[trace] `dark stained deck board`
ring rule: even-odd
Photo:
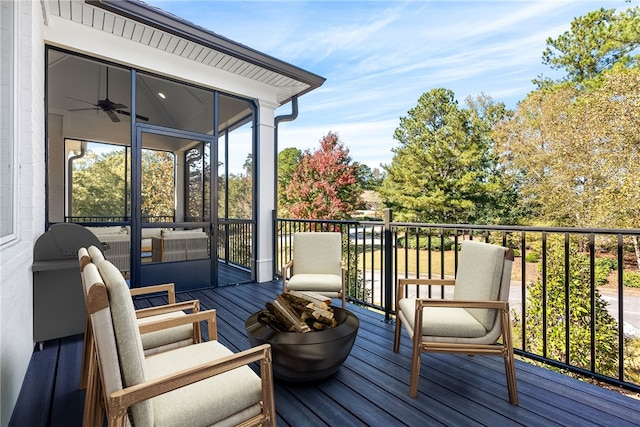
[[[410,370],[410,342],[404,331],[399,355],[392,351],[394,324],[385,322],[382,314],[348,304],[348,308],[360,318],[360,328],[351,354],[337,374],[328,380],[314,384],[288,384],[277,382],[275,389],[278,426],[329,426],[514,425],[581,425],[609,425],[613,426],[640,425],[640,401],[521,361],[516,362],[520,406],[509,405],[503,363],[499,357],[434,354],[423,354],[418,398],[412,399],[407,395]],[[82,344],[82,336],[46,341],[44,351],[34,352],[27,376],[10,426],[75,426],[81,417],[83,392],[77,390]],[[237,285],[178,293],[178,300],[200,299],[202,309],[216,309],[218,321],[218,340],[236,352],[250,347],[243,323],[250,314],[260,309],[282,289],[280,283]],[[151,298],[136,298],[136,306],[141,307],[166,302],[166,298],[155,296]]]
[[[33,353],[10,422],[11,426],[44,426],[48,425],[56,376],[60,373],[57,370],[57,357],[61,339],[47,341],[41,350]]]
[[[247,270],[236,268],[228,264],[222,262],[218,262],[218,283],[224,286],[234,284],[242,283],[246,283],[251,281],[251,272]]]
[[[84,392],[79,389],[83,341],[80,336],[63,338],[59,347],[58,362],[58,371],[66,374],[56,376],[54,395],[54,400],[51,413],[51,425],[81,425],[84,399]]]

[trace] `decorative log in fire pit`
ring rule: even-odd
[[[291,296],[292,291],[278,296],[274,302],[266,305],[266,309],[250,316],[245,323],[249,341],[252,346],[268,343],[272,346],[274,378],[291,382],[313,381],[324,379],[336,373],[348,356],[356,337],[359,324],[357,317],[347,310],[328,306],[329,300],[321,296],[304,292],[295,292]],[[312,299],[305,304],[297,302],[296,298]],[[322,304],[328,305],[324,309]]]
[[[319,331],[333,328],[337,325],[332,307],[330,307],[331,299],[319,294],[308,292],[289,291],[282,294],[277,295],[275,301],[266,303],[266,309],[262,313],[259,320],[277,330],[289,332],[296,332],[305,333],[313,331]]]

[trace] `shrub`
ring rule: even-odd
[[[566,360],[568,351],[572,366],[588,369],[594,361],[596,371],[604,375],[616,377],[618,367],[618,322],[607,312],[607,303],[596,288],[594,300],[588,285],[591,276],[589,258],[581,255],[576,247],[571,248],[569,254],[569,270],[567,275],[565,263],[565,254],[562,241],[550,241],[547,257],[547,287],[543,289],[542,280],[538,279],[527,287],[526,314],[527,328],[525,332],[525,350],[535,354],[546,354],[549,359],[560,361]],[[589,343],[593,332],[596,336],[596,353],[593,361]],[[591,317],[592,303],[596,316],[593,331]],[[568,329],[570,340],[568,350],[565,341],[565,334]],[[566,317],[566,303],[568,299],[570,305],[569,318]]]
[[[597,286],[602,286],[608,284],[608,277],[611,272],[612,271],[617,268],[617,262],[615,259],[607,258],[599,258],[595,260],[595,282]]]
[[[540,256],[541,255],[537,252],[530,252],[528,253],[527,253],[525,258],[526,262],[535,263],[539,262]]]
[[[600,267],[604,268],[608,268],[610,272],[616,269],[617,269],[617,260],[613,258],[597,258],[595,262],[596,268]]]
[[[442,250],[447,251],[452,249],[454,245],[454,241],[448,238],[444,238],[442,242],[440,237],[432,236],[431,241],[431,250],[436,251],[440,251]],[[409,249],[416,249],[416,240],[414,236],[410,236],[407,243],[407,237],[405,236],[397,239],[396,243],[398,247],[403,248],[407,247]],[[429,250],[429,241],[427,236],[421,236],[418,240],[418,248],[422,250]]]
[[[624,274],[623,284],[626,287],[640,288],[640,272],[629,272]]]

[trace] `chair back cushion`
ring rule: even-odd
[[[91,321],[103,384],[105,394],[108,395],[123,388],[113,324],[109,307],[107,307],[90,314]],[[87,288],[87,294],[92,286],[99,286],[103,285],[103,281],[95,264],[89,263],[85,267],[82,273],[83,281]]]
[[[506,249],[496,245],[473,241],[463,241],[461,245],[461,251],[456,276],[456,283],[454,289],[454,300],[471,300],[494,301],[498,300],[500,293]],[[489,309],[467,309],[484,327],[488,331],[493,327],[495,319],[495,310]]]
[[[294,234],[293,245],[293,274],[328,274],[341,275],[342,248],[341,233],[335,232],[303,232]]]
[[[145,369],[145,357],[133,303],[128,286],[119,270],[106,259],[98,264],[99,271],[107,288],[112,319],[114,329],[124,386],[129,387],[145,382],[147,377]],[[153,413],[151,401],[144,401],[133,406],[132,411],[133,418],[136,425],[153,425]]]
[[[97,265],[105,259],[103,253],[98,248],[94,246],[90,246],[87,250],[89,255],[90,256],[93,263]]]
[[[82,247],[78,249],[78,254],[77,252],[79,263],[81,273],[82,272],[87,264],[91,262],[91,259],[86,248]]]

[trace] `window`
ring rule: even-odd
[[[0,202],[0,244],[12,240],[15,236],[16,203],[15,196],[16,175],[15,170],[16,161],[14,113],[15,109],[14,94],[14,72],[15,60],[14,47],[15,9],[14,2],[1,1],[0,6],[0,55],[3,59],[0,63]]]
[[[66,220],[73,222],[119,222],[128,221],[130,214],[130,173],[129,169],[130,159],[129,149],[124,146],[106,143],[65,139],[65,151],[68,164],[68,173],[66,185],[67,195]]]

